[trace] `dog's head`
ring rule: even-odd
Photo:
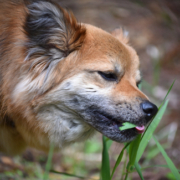
[[[150,121],[157,111],[157,107],[149,101],[147,97],[139,90],[137,86],[141,79],[139,68],[139,59],[134,49],[127,44],[127,40],[122,35],[118,36],[114,36],[100,29],[90,25],[77,23],[72,13],[68,13],[57,5],[43,1],[29,4],[27,8],[28,13],[24,23],[24,29],[26,40],[26,56],[21,63],[21,69],[22,73],[20,79],[13,92],[13,102],[18,112],[17,118],[21,117],[25,120],[18,124],[16,119],[17,128],[29,144],[44,149],[49,146],[49,140],[58,146],[85,139],[90,136],[95,129],[111,139],[120,142],[126,142],[134,139],[138,133],[137,128],[121,131],[119,129],[123,122],[130,122],[138,126],[145,126]]]

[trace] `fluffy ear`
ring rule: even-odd
[[[51,1],[44,1],[32,1],[31,4],[27,5],[28,13],[24,27],[24,29],[28,39],[27,46],[28,51],[27,55],[26,60],[31,60],[33,59],[32,63],[31,68],[36,66],[42,64],[41,71],[43,71],[49,67],[52,62],[58,62],[62,59],[69,55],[71,52],[80,48],[83,42],[85,37],[86,31],[85,27],[78,24],[76,19],[72,13],[69,13],[58,5],[50,2]]]
[[[112,32],[111,33],[112,35],[120,41],[126,44],[126,42],[127,44],[129,40],[128,35],[128,31],[122,29],[122,28],[118,28],[116,29]]]

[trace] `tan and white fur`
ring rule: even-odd
[[[147,97],[138,89],[137,84],[140,80],[139,59],[134,49],[128,45],[127,37],[124,37],[122,32],[115,32],[111,34],[91,25],[78,23],[73,14],[63,9],[57,4],[47,1],[22,2],[4,1],[0,0],[0,106],[0,151],[12,154],[17,154],[21,152],[28,146],[36,148],[47,152],[51,143],[55,144],[56,149],[62,148],[67,145],[74,142],[82,141],[90,137],[96,130],[115,141],[120,142],[132,141],[138,133],[134,130],[119,131],[119,126],[124,122],[130,122],[139,126],[146,125],[155,113],[155,111],[146,113],[141,104],[144,102],[149,102]]]

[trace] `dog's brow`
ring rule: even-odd
[[[90,69],[86,69],[84,70],[90,72],[94,72],[101,71],[107,73],[113,73],[119,76],[121,76],[124,72],[122,68],[121,70],[121,67],[117,65],[115,66],[113,67],[115,68],[105,68],[107,69],[103,68],[92,69],[88,68]]]
[[[116,72],[112,69],[104,69],[98,68],[96,69],[84,69],[84,71],[91,72],[95,72],[100,71],[105,72],[109,73],[108,72],[112,73]]]
[[[114,70],[117,74],[122,74],[124,72],[121,66],[116,64]]]

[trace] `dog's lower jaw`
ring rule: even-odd
[[[78,115],[76,116],[70,112],[68,113],[69,109],[62,109],[57,106],[53,105],[49,105],[44,107],[43,107],[38,114],[38,118],[39,128],[41,128],[44,132],[48,134],[49,142],[49,144],[54,144],[57,149],[59,149],[63,148],[68,145],[75,142],[79,142],[83,141],[87,139],[93,135],[95,131],[92,127],[82,120]],[[49,147],[50,146],[46,147],[49,148]]]

